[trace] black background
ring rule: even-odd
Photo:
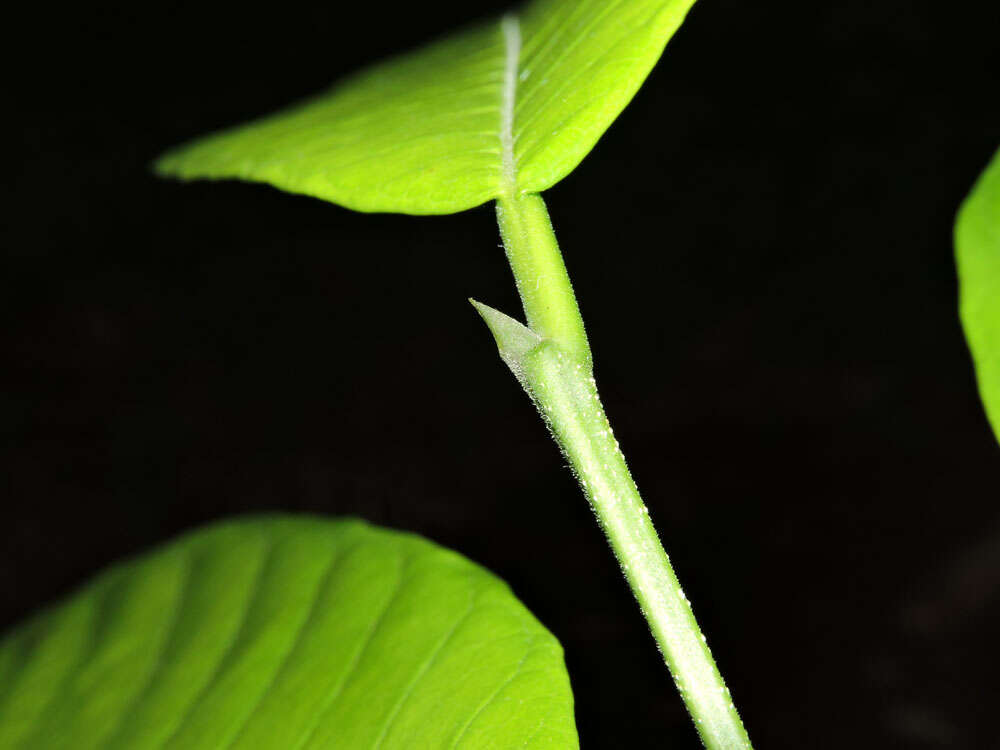
[[[702,0],[638,95],[578,170],[545,195],[589,326],[602,392],[630,464],[758,747],[996,748],[1000,551],[1000,452],[982,413],[958,322],[950,234],[955,208],[1000,140],[997,3],[867,0],[821,3]],[[6,31],[31,41],[32,54],[9,70],[8,197],[5,204],[2,283],[0,627],[10,624],[110,562],[211,519],[265,508],[352,515],[427,535],[501,574],[565,645],[584,747],[697,747],[696,738],[606,545],[560,456],[466,301],[469,295],[514,314],[519,308],[489,206],[449,217],[363,215],[258,185],[157,182],[145,166],[165,146],[288,104],[363,64],[505,7],[503,3],[368,3],[356,9],[290,0],[261,10],[187,2],[41,12]]]

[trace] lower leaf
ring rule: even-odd
[[[321,748],[577,748],[572,697],[559,644],[497,578],[461,556],[413,535],[376,528],[360,521],[273,516],[232,520],[195,531],[140,558],[112,567],[65,601],[22,623],[0,641],[0,748],[61,748],[306,749]]]

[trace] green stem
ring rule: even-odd
[[[496,211],[502,239],[524,309],[528,326],[541,337],[558,341],[565,351],[587,362],[591,363],[591,354],[583,323],[568,274],[560,252],[546,207],[540,195],[531,194],[518,197],[505,197],[498,199]]]
[[[531,330],[514,331],[517,322],[477,304],[498,340],[502,355],[532,398],[571,465],[615,553],[706,748],[716,750],[752,747],[730,696],[654,528],[605,415],[592,374],[590,352],[578,306],[541,196],[499,198],[497,212],[502,234]]]

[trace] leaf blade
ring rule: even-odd
[[[356,74],[327,93],[275,115],[195,141],[165,154],[153,166],[159,174],[184,179],[245,179],[324,199],[357,210],[441,215],[471,208],[505,193],[539,192],[552,186],[577,166],[637,91],[695,0],[537,0],[518,15],[486,23]]]
[[[14,726],[16,733],[0,731],[0,747],[67,748],[305,748],[337,746],[422,747],[483,747],[469,738],[484,736],[505,746],[576,748],[571,697],[558,643],[494,576],[457,555],[411,535],[374,528],[361,522],[272,517],[232,521],[200,530],[138,560],[115,567],[61,606],[41,615],[0,640],[0,653],[20,649],[20,659],[6,661],[12,689],[0,698],[0,728]],[[17,712],[25,706],[22,675],[49,652],[44,640],[63,637],[66,630],[97,634],[67,658],[68,672],[55,698],[24,727]],[[78,613],[97,598],[118,613],[102,633]],[[515,700],[493,701],[503,690],[513,690]],[[163,611],[164,602],[177,604],[177,618]]]
[[[500,178],[490,151],[499,154],[495,110],[499,80],[496,60],[502,57],[501,39],[494,28],[483,26],[381,64],[352,76],[329,92],[248,125],[208,136],[164,155],[153,165],[158,174],[186,179],[239,179],[266,182],[287,191],[314,196],[360,211],[396,211],[404,213],[452,213],[488,200]],[[440,86],[440,70],[451,67],[453,74],[447,86]],[[452,96],[460,96],[459,106],[448,106]]]
[[[996,435],[1000,440],[1000,150],[998,150],[975,184],[959,210],[955,227],[955,248],[960,287],[960,316],[967,341],[974,361],[980,393],[989,420]]]
[[[515,120],[522,132],[516,141],[520,192],[539,192],[548,189],[576,168],[637,92],[695,1],[639,2],[624,0],[575,4],[552,0],[529,5],[524,14],[525,55],[520,68],[528,71],[528,78],[521,86],[521,100]],[[551,42],[550,24],[556,19],[556,28],[576,33],[565,48]],[[549,71],[549,82],[531,74],[534,69]],[[559,107],[547,106],[555,98],[562,98]]]

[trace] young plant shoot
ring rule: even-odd
[[[363,521],[273,514],[215,522],[105,570],[69,596],[0,634],[0,750],[217,750],[322,750],[329,747],[573,750],[579,746],[569,677],[559,643],[497,577],[462,556],[406,532],[377,528]],[[711,750],[751,750],[750,741],[626,463],[599,398],[587,332],[542,194],[576,168],[634,96],[696,0],[532,0],[521,8],[355,74],[329,91],[282,112],[182,145],[155,162],[157,174],[180,179],[244,179],[323,199],[354,210],[428,215],[455,213],[491,202],[523,309],[523,321],[470,299],[492,335],[501,358],[529,397],[564,455],[605,534],[704,745]],[[977,181],[956,216],[954,240],[960,292],[960,314],[989,424],[1000,439],[1000,150]]]
[[[195,141],[164,156],[155,164],[159,174],[180,178],[236,178],[266,182],[289,191],[316,196],[355,210],[447,215],[493,200],[502,239],[524,308],[526,325],[481,303],[473,302],[494,336],[501,355],[537,407],[571,465],[613,549],[706,747],[717,749],[749,748],[749,740],[614,438],[598,396],[585,328],[541,193],[575,168],[637,91],[695,0],[538,0],[518,11],[365,71],[316,98],[260,121]]]

